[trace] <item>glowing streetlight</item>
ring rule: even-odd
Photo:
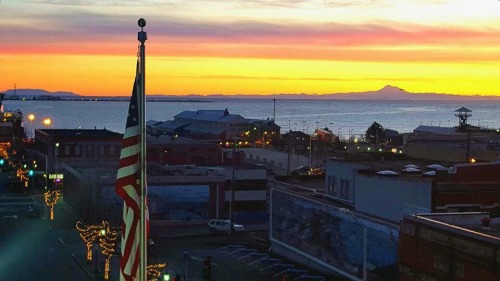
[[[35,116],[34,114],[30,114],[28,115],[28,119],[30,122],[30,126],[29,131],[30,137],[33,137],[34,135],[34,134],[32,135],[32,130],[34,129],[33,126],[33,121],[35,120]]]
[[[43,120],[43,124],[46,126],[50,126],[52,122],[51,118],[46,118]]]

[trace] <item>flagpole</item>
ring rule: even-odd
[[[140,181],[141,193],[140,216],[140,256],[139,281],[147,281],[147,274],[146,270],[147,264],[147,237],[146,222],[147,194],[146,171],[146,138],[145,113],[146,109],[145,78],[145,42],[147,39],[147,33],[142,30],[146,25],[146,21],[142,18],[138,20],[138,24],[141,28],[141,32],[138,32],[138,41],[140,41],[140,76],[141,74],[140,83],[140,93],[138,96],[139,118],[140,138]]]

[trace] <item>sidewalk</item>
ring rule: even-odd
[[[55,206],[54,213],[54,221],[51,221],[48,217],[48,212],[42,214],[42,218],[50,229],[54,232],[59,241],[70,254],[73,259],[85,273],[88,276],[89,280],[104,280],[103,276],[104,264],[104,258],[101,253],[101,249],[94,245],[92,254],[93,258],[92,262],[88,263],[86,259],[87,251],[86,246],[76,228],[76,223],[78,220],[64,204],[64,200],[61,198]],[[112,256],[110,260],[110,265],[109,280],[119,280],[119,253],[116,253],[117,255]],[[46,205],[44,209],[47,209]]]

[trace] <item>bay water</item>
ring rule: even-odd
[[[366,130],[373,122],[377,122],[385,128],[395,130],[401,133],[411,132],[420,125],[450,127],[458,125],[458,119],[455,111],[463,106],[471,110],[473,115],[467,120],[469,124],[482,127],[496,129],[500,128],[500,102],[484,101],[358,101],[336,100],[304,100],[282,99],[278,100],[266,99],[208,98],[202,100],[188,101],[146,102],[146,119],[160,121],[172,120],[175,115],[186,110],[194,111],[199,110],[223,110],[227,108],[231,114],[238,114],[246,118],[259,119],[275,118],[276,122],[281,128],[282,133],[292,130],[297,130],[312,134],[316,128],[328,128],[345,138],[349,135],[359,135],[364,134]],[[52,118],[52,123],[49,128],[69,129],[78,128],[86,129],[103,128],[123,134],[129,101],[58,101],[4,100],[4,105],[7,110],[14,110],[19,109],[25,116],[24,125],[28,133],[35,129],[44,127],[43,118]],[[27,118],[28,114],[34,114],[36,119],[30,122]]]

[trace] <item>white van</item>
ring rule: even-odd
[[[231,223],[231,221],[229,220],[215,219],[214,220],[210,220],[208,224],[208,227],[210,231],[216,231],[229,232],[229,228],[232,224],[233,226],[234,231],[239,232],[245,231],[243,225],[237,224]]]

